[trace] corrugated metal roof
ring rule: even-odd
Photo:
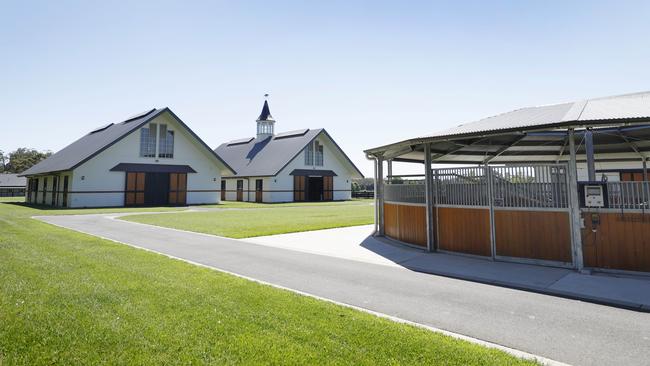
[[[567,103],[563,104],[553,105],[548,106],[524,108],[494,116],[490,117],[474,122],[460,125],[460,126],[438,132],[425,137],[460,135],[483,132],[509,129],[519,127],[527,127],[550,123],[550,121],[561,121],[564,116],[570,111],[574,103]]]
[[[424,137],[432,137],[462,135],[473,133],[488,132],[521,128],[540,127],[568,122],[642,118],[650,118],[650,91],[644,92],[584,100],[575,102],[524,108],[490,117],[432,134]]]
[[[577,122],[586,124],[606,121],[627,120],[633,120],[637,119],[644,121],[650,119],[650,91],[583,100],[574,102],[523,108],[464,124],[429,135],[421,136],[384,146],[366,150],[366,152],[386,150],[396,145],[402,145],[408,142],[431,139],[451,139],[463,136],[497,134],[503,131],[522,131],[573,125]]]

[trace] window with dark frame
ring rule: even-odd
[[[167,125],[161,124],[159,127],[159,147],[158,158],[173,158],[174,142],[174,131],[167,130]]]
[[[311,143],[307,145],[305,149],[305,165],[313,165],[314,163],[314,147],[312,143]]]
[[[156,157],[156,124],[152,123],[147,127],[141,128],[140,141],[140,157]]]
[[[323,166],[324,164],[324,149],[322,144],[321,144],[317,141],[314,142],[315,146],[315,165],[318,166]]]

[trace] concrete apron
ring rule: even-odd
[[[247,242],[286,249],[382,265],[403,267],[414,271],[546,294],[644,312],[650,312],[650,277],[594,273],[581,273],[571,269],[497,261],[475,257],[445,253],[429,253],[386,238],[370,236],[373,225],[322,230],[243,239]]]

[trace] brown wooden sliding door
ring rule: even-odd
[[[257,179],[255,185],[255,201],[258,202],[263,202],[263,180],[261,179]]]
[[[146,173],[137,172],[126,172],[126,183],[125,202],[125,206],[142,205],[144,204],[145,174]]]
[[[324,176],[323,179],[323,200],[328,201],[333,200],[333,177],[331,176]]]
[[[294,201],[305,201],[306,183],[306,177],[304,176],[294,176]]]
[[[187,173],[169,173],[170,180],[169,189],[169,199],[168,201],[170,205],[186,205],[187,185]]]
[[[236,200],[239,201],[243,201],[243,180],[237,180],[236,185]]]

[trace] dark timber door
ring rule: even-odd
[[[62,204],[61,206],[63,207],[67,207],[68,188],[68,176],[64,176],[63,185]]]
[[[333,177],[331,176],[327,176],[323,177],[323,198],[324,200],[329,201],[333,200]]]
[[[145,205],[165,205],[169,203],[168,194],[170,190],[170,173],[146,173],[144,192],[144,201]]]
[[[243,201],[243,180],[237,180],[236,193],[236,200],[239,201]]]
[[[46,203],[46,196],[47,190],[48,178],[46,177],[44,178],[43,179],[43,189],[42,202],[41,202],[44,206]]]
[[[308,177],[308,182],[307,187],[308,197],[309,201],[320,201],[324,199],[323,191],[324,185],[324,181],[323,177]]]
[[[258,202],[263,202],[263,181],[262,179],[258,179],[256,180],[255,189],[255,201]]]
[[[52,206],[56,206],[57,205],[58,187],[58,177],[54,176],[53,179],[52,193],[51,204]]]
[[[221,199],[222,201],[226,201],[226,180],[221,180],[221,187],[220,191]]]
[[[294,176],[294,201],[305,201],[306,180],[306,176]]]
[[[125,206],[143,205],[145,202],[145,173],[135,172],[126,172],[126,183],[125,202]]]
[[[174,205],[186,205],[187,185],[187,173],[169,173],[169,204]]]

